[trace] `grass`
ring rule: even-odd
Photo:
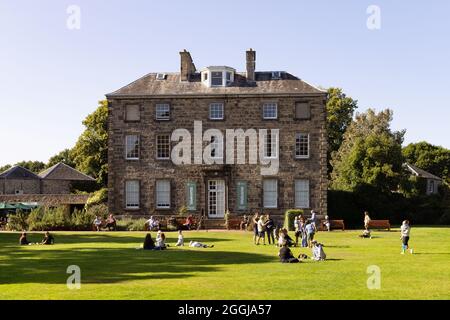
[[[388,232],[374,232],[374,239],[361,239],[357,237],[360,231],[346,231],[320,232],[316,238],[326,245],[325,250],[329,259],[323,262],[308,261],[298,264],[282,264],[278,262],[277,249],[273,246],[253,246],[251,232],[185,232],[185,240],[194,239],[216,246],[211,249],[177,248],[171,247],[165,251],[148,251],[138,250],[145,233],[134,232],[100,233],[65,232],[55,233],[57,243],[53,246],[18,246],[18,233],[0,233],[0,299],[450,299],[450,228],[417,228],[412,229],[411,244],[417,252],[413,255],[400,255],[399,230]],[[78,265],[81,269],[81,290],[69,290],[66,285],[67,276],[66,270],[69,265]],[[372,264],[381,268],[381,290],[368,290],[366,283],[368,278],[367,269]],[[40,241],[42,234],[29,233],[29,241]],[[169,244],[176,243],[176,233],[167,233]],[[311,255],[308,249],[293,248],[294,254],[301,252]]]

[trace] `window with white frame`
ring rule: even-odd
[[[137,135],[127,135],[125,141],[125,147],[126,151],[125,156],[127,160],[138,160],[139,158],[139,136]]]
[[[277,179],[265,179],[263,182],[263,200],[264,208],[277,208],[278,204],[277,202],[278,198],[278,183]]]
[[[165,208],[170,208],[170,181],[168,180],[157,180],[156,183],[156,208],[162,209]]]
[[[156,155],[157,159],[169,159],[170,157],[170,135],[166,134],[156,135]]]
[[[263,152],[264,158],[277,158],[278,150],[277,139],[277,135],[270,130],[268,130],[264,135],[264,139]]]
[[[139,181],[137,180],[127,180],[125,184],[125,204],[126,208],[133,209],[139,208],[139,202],[140,190]]]
[[[222,86],[223,84],[223,72],[219,71],[212,71],[211,74],[211,86]]]
[[[309,158],[309,134],[305,133],[298,133],[296,134],[295,147],[295,157],[299,159],[302,159]]]
[[[221,138],[217,136],[211,136],[211,158],[222,158],[223,156],[223,142]]]
[[[126,121],[140,121],[140,106],[138,105],[127,105],[126,108],[126,113],[125,117]]]
[[[263,118],[266,119],[277,119],[277,103],[264,103],[263,106]]]
[[[170,105],[168,104],[156,104],[156,119],[159,120],[170,120]]]
[[[224,104],[222,103],[211,103],[209,106],[209,118],[212,120],[223,120],[224,118]]]
[[[226,84],[230,84],[232,81],[232,73],[227,71],[226,74]]]
[[[298,208],[309,208],[310,206],[309,200],[310,196],[309,180],[303,179],[297,179],[299,180],[295,180],[295,207]]]

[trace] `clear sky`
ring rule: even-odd
[[[46,160],[57,152],[74,145],[83,128],[81,121],[96,108],[97,102],[109,93],[149,72],[179,70],[179,50],[186,49],[190,51],[198,68],[210,65],[229,65],[240,71],[245,70],[245,50],[251,47],[257,51],[256,70],[286,70],[313,84],[324,87],[337,86],[359,101],[359,112],[371,107],[378,109],[390,108],[394,110],[394,129],[407,129],[406,143],[425,140],[450,149],[450,71],[450,0],[413,1],[371,0],[321,1],[205,0],[124,1],[110,0],[0,0],[0,165],[26,160]],[[380,7],[380,29],[370,30],[367,26],[367,9],[371,4]],[[81,11],[80,29],[69,29],[67,7],[77,5]]]

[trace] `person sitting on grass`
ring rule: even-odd
[[[164,233],[159,230],[157,234],[156,241],[156,245],[155,249],[158,250],[162,250],[166,249],[168,245],[165,244],[165,242],[166,238]]]
[[[27,240],[27,233],[25,232],[24,231],[21,235],[20,239],[19,240],[19,244],[22,245],[28,245],[32,244]]]
[[[196,241],[190,241],[189,246],[190,247],[207,248],[213,248],[214,246],[215,245],[211,245],[209,246],[200,242]]]
[[[149,231],[156,230],[154,229],[159,229],[159,221],[152,216],[146,221],[146,224],[148,228]]]
[[[154,250],[155,248],[155,244],[152,238],[150,233],[148,233],[145,238],[144,240],[143,249],[146,250]]]
[[[179,230],[178,233],[178,240],[176,244],[176,246],[184,246],[184,238],[182,232],[182,230]]]
[[[240,229],[241,231],[244,230],[246,231],[249,224],[249,220],[247,215],[244,214],[244,215],[241,222],[240,223]]]
[[[372,238],[370,230],[364,230],[362,234],[360,235],[359,236],[359,237],[364,238],[370,238],[370,239]]]
[[[193,224],[193,217],[194,216],[190,215],[186,218],[185,224],[184,222],[183,226],[186,230],[190,230]]]
[[[410,250],[409,245],[410,231],[411,229],[408,220],[404,220],[402,224],[400,229],[401,233],[402,246],[402,250],[401,254],[405,254],[405,251],[409,249],[410,253],[413,254],[413,249],[411,248]]]
[[[98,231],[101,231],[101,228],[103,224],[103,221],[101,217],[100,216],[96,216],[96,217],[93,222],[94,227],[98,233]]]
[[[295,258],[292,253],[287,244],[287,242],[283,242],[282,246],[280,249],[278,254],[282,263],[296,263],[300,262],[299,259]]]
[[[292,238],[290,237],[286,228],[282,228],[280,231],[280,233],[278,241],[278,244],[281,248],[285,242],[288,247],[295,245],[293,244],[295,244]]]
[[[41,243],[43,245],[53,245],[54,243],[54,237],[47,231],[46,231],[43,239]]]
[[[116,229],[116,220],[112,213],[111,215],[110,213],[106,221],[105,227],[110,231],[115,231]]]
[[[312,243],[312,259],[316,261],[322,261],[326,259],[326,255],[323,249],[323,245],[319,243],[315,240],[313,240]]]

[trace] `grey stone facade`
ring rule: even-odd
[[[220,179],[225,181],[225,208],[236,215],[258,211],[267,212],[279,217],[287,210],[295,207],[295,179],[309,179],[309,207],[304,210],[315,209],[325,215],[327,210],[327,167],[326,163],[327,147],[325,127],[326,115],[325,106],[326,94],[289,74],[283,72],[283,78],[274,80],[266,73],[254,72],[254,62],[247,60],[248,73],[256,79],[247,81],[246,74],[235,74],[235,83],[223,88],[205,88],[199,83],[198,74],[168,74],[165,80],[157,82],[155,74],[151,74],[107,96],[109,103],[109,178],[109,209],[116,214],[134,214],[138,215],[161,214],[175,214],[182,207],[187,205],[187,183],[196,182],[195,207],[190,212],[194,214],[208,214],[208,197],[207,184],[210,179]],[[261,176],[259,164],[231,165],[206,165],[194,164],[177,166],[170,160],[156,160],[156,134],[170,134],[176,129],[183,128],[189,130],[193,138],[194,120],[202,121],[203,131],[212,128],[221,130],[225,136],[225,129],[280,129],[279,155],[280,165],[279,172],[273,176]],[[278,180],[278,199],[277,208],[265,209],[263,203],[263,179],[274,178]],[[156,183],[158,179],[170,180],[170,208],[160,210],[156,206]],[[130,209],[126,207],[125,185],[128,180],[139,180],[139,207]],[[296,133],[309,133],[309,159],[295,159]],[[127,135],[139,135],[139,160],[125,160],[125,140]],[[224,106],[224,120],[209,120],[209,103],[222,102]],[[278,118],[271,120],[262,119],[262,105],[267,102],[277,103]],[[297,120],[295,116],[295,105],[299,102],[309,103],[311,113],[310,119]],[[155,108],[158,103],[170,104],[170,121],[155,120]],[[242,210],[237,203],[237,184],[240,180],[246,182],[247,206]],[[131,122],[125,119],[127,105],[139,105],[140,120]],[[187,52],[182,52],[182,73],[196,67],[188,65],[192,60]],[[247,59],[255,59],[255,54],[247,52]]]

